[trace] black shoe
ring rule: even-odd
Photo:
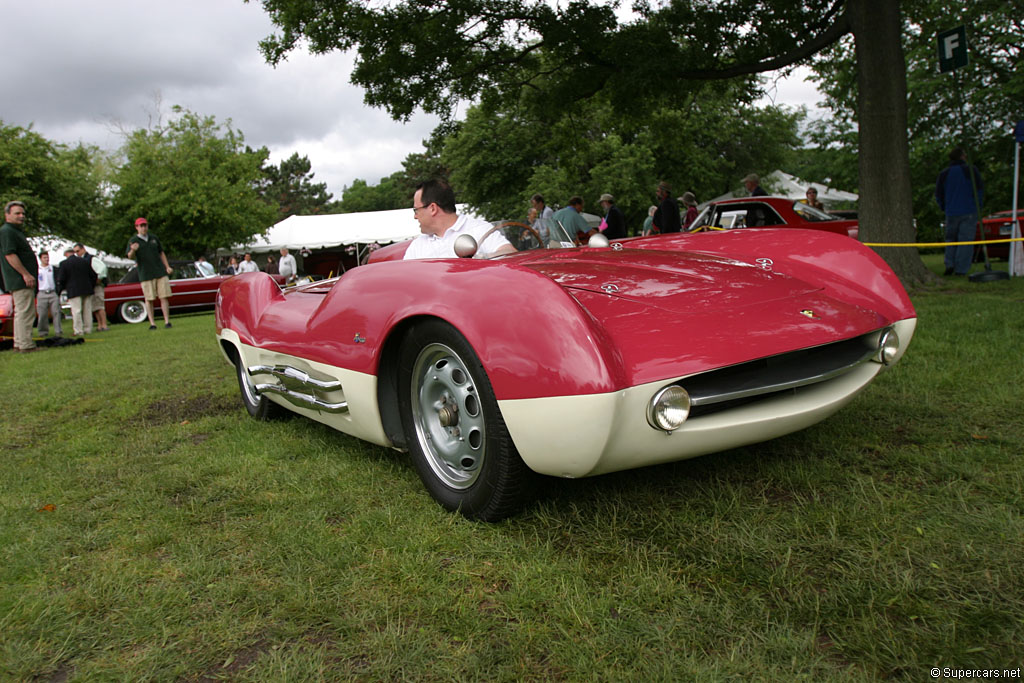
[[[173,325],[169,322],[166,322],[164,327],[167,328],[171,328],[172,326]]]
[[[944,272],[944,276],[949,276],[954,274],[954,268],[950,267],[947,267]]]
[[[157,328],[155,324],[151,324],[148,329],[151,330],[156,330]]]

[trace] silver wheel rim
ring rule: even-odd
[[[422,349],[415,362],[412,372],[411,392],[413,419],[419,444],[433,472],[447,485],[456,489],[467,489],[477,480],[483,463],[486,432],[481,401],[474,381],[462,360],[452,349],[436,342]]]
[[[144,303],[137,301],[133,301],[122,304],[121,309],[121,316],[126,322],[134,324],[139,323],[147,319],[146,307]]]
[[[244,400],[253,407],[257,406],[260,400],[260,396],[256,392],[254,384],[243,364],[239,361],[237,366]]]

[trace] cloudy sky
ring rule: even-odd
[[[5,96],[0,107],[0,118],[7,124],[29,126],[51,140],[73,144],[80,141],[113,150],[121,144],[121,131],[147,125],[158,115],[158,97],[165,112],[174,104],[225,122],[229,118],[251,147],[268,146],[273,162],[297,152],[310,158],[315,177],[339,198],[343,188],[358,177],[373,185],[400,168],[408,153],[422,151],[421,143],[437,123],[436,117],[418,114],[405,124],[392,121],[385,112],[364,106],[362,91],[348,83],[352,58],[341,53],[314,57],[303,51],[293,52],[286,63],[272,69],[258,52],[258,41],[272,33],[272,25],[257,0],[248,5],[240,0],[180,0],[157,2],[150,0],[0,0],[5,41],[0,67]],[[774,102],[813,105],[817,98],[815,90],[796,77],[779,85]]]

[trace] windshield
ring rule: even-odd
[[[800,202],[796,202],[793,206],[793,210],[804,219],[810,222],[830,221],[837,220],[836,217],[829,214],[824,211]]]

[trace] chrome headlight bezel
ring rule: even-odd
[[[656,429],[670,434],[681,427],[689,416],[691,405],[689,394],[684,388],[678,385],[670,385],[659,390],[652,398],[648,406],[647,417],[649,424]]]
[[[879,337],[878,350],[874,358],[878,362],[885,366],[891,366],[899,358],[901,350],[900,339],[894,328],[890,327],[882,331]]]

